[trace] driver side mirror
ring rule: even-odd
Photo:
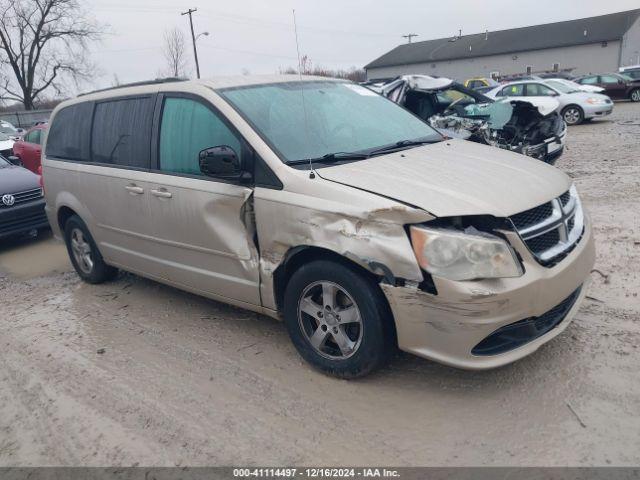
[[[234,149],[226,145],[221,145],[205,149],[199,152],[199,162],[200,170],[204,175],[219,177],[229,179],[239,179],[243,177],[243,173],[241,168],[240,161]]]

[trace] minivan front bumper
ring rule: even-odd
[[[495,368],[515,361],[534,352],[542,345],[562,332],[573,318],[586,294],[588,278],[595,261],[595,249],[590,219],[586,218],[584,235],[570,254],[559,263],[551,268],[544,267],[535,260],[516,233],[505,234],[522,258],[525,272],[521,277],[472,281],[452,281],[434,277],[437,295],[431,294],[411,286],[398,287],[385,284],[381,285],[394,315],[399,349],[454,367],[476,370]],[[532,335],[530,341],[522,342],[497,354],[473,354],[473,349],[502,328],[523,321],[538,325],[547,322],[537,335]]]

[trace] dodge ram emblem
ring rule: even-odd
[[[15,201],[15,197],[14,196],[9,194],[6,194],[2,196],[2,203],[7,206],[11,206],[14,205]]]

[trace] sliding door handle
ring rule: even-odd
[[[162,198],[170,198],[172,197],[172,193],[163,189],[152,189],[151,192],[154,196]]]
[[[136,184],[131,184],[133,185],[129,185],[125,186],[125,189],[132,194],[139,195],[144,193],[144,189],[135,185]]]

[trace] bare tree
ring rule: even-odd
[[[170,30],[165,30],[164,35],[163,53],[166,61],[166,73],[168,76],[177,77],[185,76],[187,66],[186,53],[186,42],[184,34],[177,27]]]
[[[9,71],[0,85],[0,99],[22,102],[27,110],[33,109],[35,100],[49,89],[61,94],[71,81],[77,85],[80,81],[89,79],[95,71],[87,60],[88,46],[90,42],[98,39],[103,32],[103,28],[88,16],[79,0],[0,0],[0,68]]]
[[[328,69],[318,65],[314,65],[312,61],[308,55],[304,55],[300,58],[299,65],[299,69],[294,68],[290,66],[285,68],[281,67],[279,69],[279,74],[297,74],[300,69],[301,74],[346,79],[356,82],[364,82],[366,79],[366,73],[364,69],[353,67],[349,69]]]

